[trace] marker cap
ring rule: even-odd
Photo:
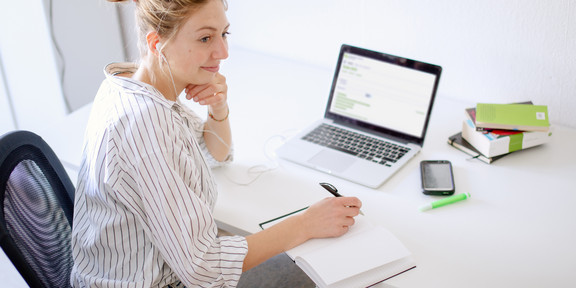
[[[430,204],[427,204],[422,206],[418,209],[421,211],[425,211],[430,210],[434,207]]]
[[[470,193],[464,193],[455,195],[436,201],[430,203],[423,206],[419,208],[420,211],[424,211],[432,209],[437,208],[450,204],[460,201],[464,200],[470,197]]]

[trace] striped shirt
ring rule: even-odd
[[[103,82],[94,101],[85,135],[83,156],[76,193],[72,240],[74,264],[71,280],[74,287],[162,287],[180,281],[188,287],[235,287],[242,272],[242,264],[247,251],[247,240],[241,236],[217,237],[217,228],[212,213],[217,196],[216,186],[210,167],[223,164],[215,160],[208,151],[202,136],[203,120],[181,103],[167,100],[152,86],[129,78],[113,76],[120,73],[133,72],[138,68],[134,63],[109,64],[105,69],[106,78]],[[232,161],[230,155],[225,162]]]

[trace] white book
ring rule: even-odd
[[[403,245],[401,241],[385,228],[371,224],[365,216],[359,215],[355,217],[355,223],[346,234],[336,238],[313,239],[285,252],[316,284],[320,288],[328,287],[333,288],[339,287],[343,288],[366,287],[386,280],[416,267],[410,251]],[[273,220],[281,221],[281,217]]]
[[[547,132],[538,132],[534,131],[528,132],[523,132],[518,134],[506,136],[498,136],[491,133],[484,133],[480,131],[477,131],[475,126],[471,119],[467,119],[463,121],[462,132],[462,137],[478,150],[479,152],[487,157],[492,157],[540,145],[548,142],[552,134],[552,128]]]

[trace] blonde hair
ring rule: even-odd
[[[136,18],[138,29],[138,45],[141,57],[147,54],[147,49],[146,36],[150,31],[154,31],[164,40],[164,46],[173,38],[180,28],[180,27],[187,19],[190,14],[211,0],[107,0],[110,2],[124,2],[133,1],[136,5]],[[227,6],[226,1],[222,0],[225,6]]]

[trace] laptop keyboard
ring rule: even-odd
[[[322,124],[316,128],[302,138],[304,140],[337,150],[350,154],[357,157],[383,165],[388,166],[396,162],[411,149],[404,146],[400,146],[392,143],[330,125],[326,124]]]

